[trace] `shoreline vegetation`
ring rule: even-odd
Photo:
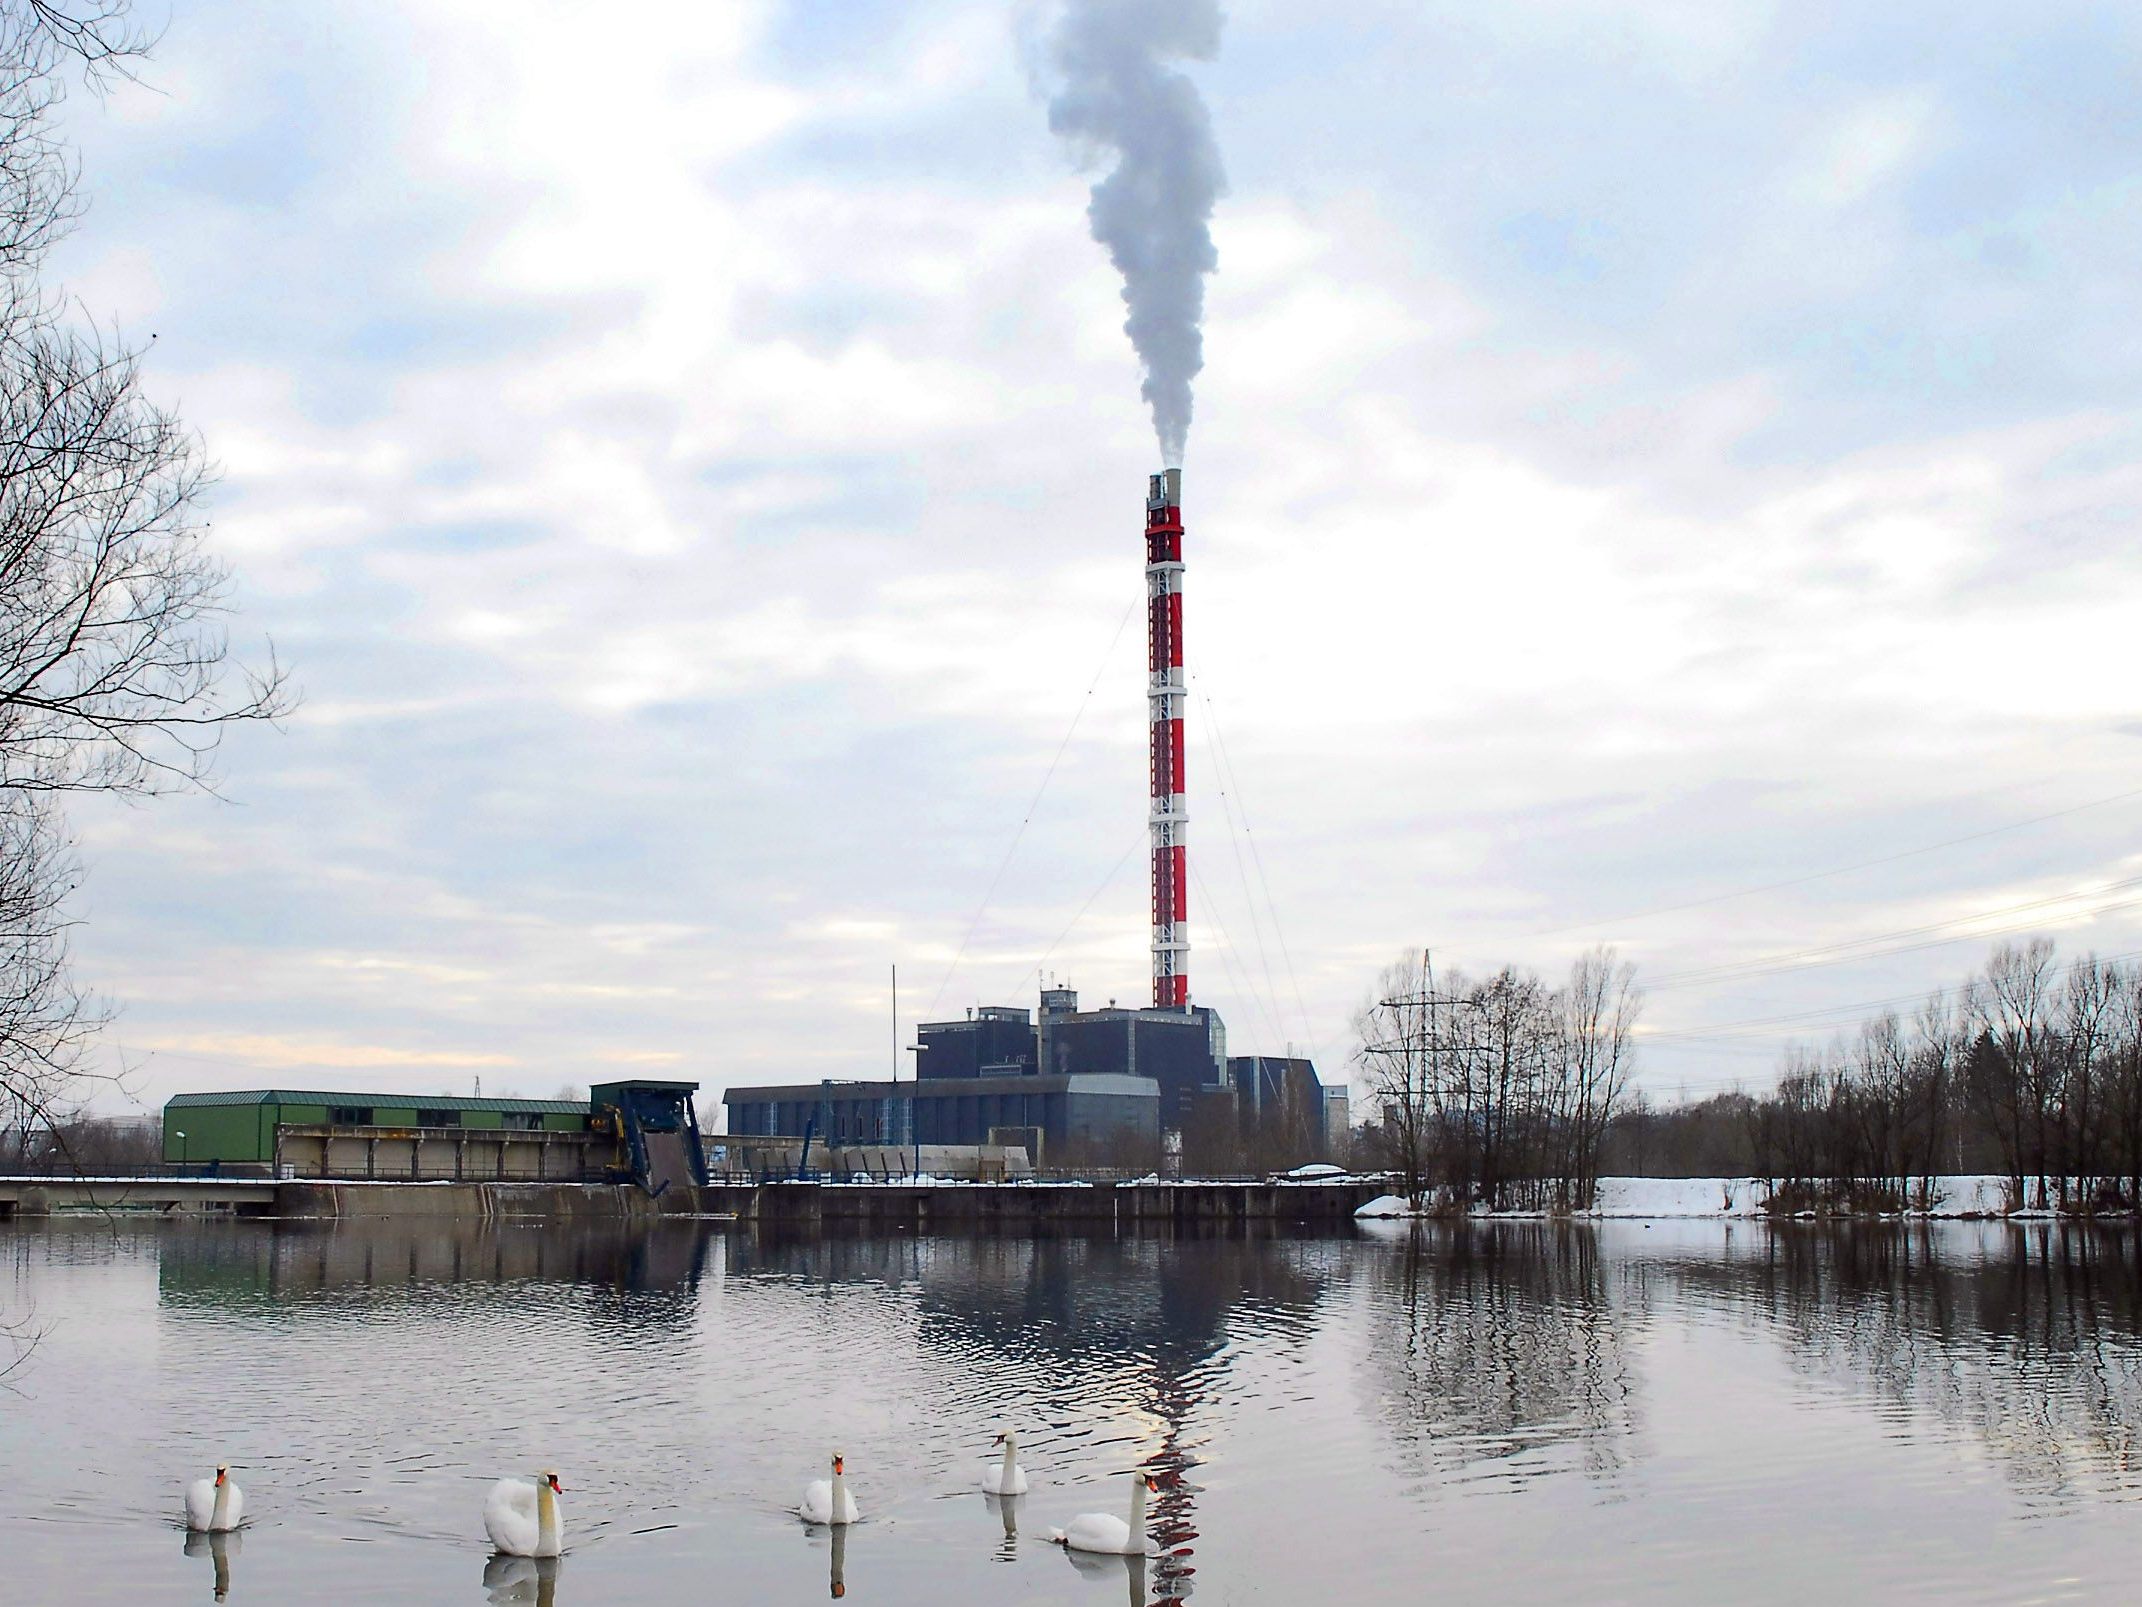
[[[1643,1000],[1632,969],[1607,948],[1582,956],[1559,987],[1510,966],[1486,979],[1435,966],[1426,950],[1387,969],[1356,1023],[1373,1114],[1357,1145],[1362,1170],[1386,1174],[1409,1213],[1437,1215],[1599,1216],[1652,1214],[1634,1200],[1674,1201],[1669,1215],[1807,1217],[1931,1216],[2126,1219],[2142,1211],[2142,961],[2130,956],[2060,958],[2050,939],[1999,945],[1963,983],[1930,994],[1910,1017],[1888,1009],[1818,1045],[1788,1044],[1775,1086],[1656,1105],[1631,1079]]]
[[[2089,1190],[2082,1180],[2044,1177],[2017,1179],[1989,1173],[1918,1178],[1907,1185],[1874,1187],[1861,1183],[1813,1183],[1756,1177],[1604,1177],[1597,1180],[1592,1205],[1574,1210],[1468,1207],[1433,1189],[1411,1201],[1400,1193],[1381,1196],[1356,1210],[1357,1220],[1751,1220],[2134,1221],[2139,1213],[2125,1200]]]

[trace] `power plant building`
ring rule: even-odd
[[[730,1088],[725,1096],[730,1135],[803,1139],[827,1146],[1023,1144],[1037,1164],[1050,1159],[1158,1157],[1162,1135],[1183,1130],[1210,1101],[1223,1101],[1241,1124],[1275,1124],[1284,1111],[1298,1130],[1304,1159],[1323,1154],[1327,1095],[1307,1058],[1226,1055],[1226,1027],[1218,1012],[1202,1005],[1173,1010],[1141,1006],[1080,1010],[1073,989],[1045,988],[1038,1015],[1022,1008],[985,1005],[958,1019],[922,1023],[917,1030],[915,1081],[843,1081]]]
[[[1147,615],[1148,768],[1145,804],[1151,855],[1151,1004],[1079,1010],[1076,992],[1056,985],[1042,990],[1038,1017],[1019,1007],[977,1007],[961,1019],[919,1024],[912,1081],[851,1081],[731,1088],[725,1095],[730,1135],[815,1140],[828,1146],[1025,1144],[1033,1161],[1063,1160],[1108,1150],[1110,1159],[1150,1164],[1179,1149],[1184,1130],[1232,1115],[1245,1126],[1278,1110],[1301,1114],[1302,1147],[1321,1154],[1326,1121],[1324,1093],[1308,1060],[1256,1057],[1231,1062],[1219,1012],[1190,1002],[1185,746],[1184,553],[1181,468],[1169,468],[1148,477],[1142,547]]]
[[[1162,1127],[1180,1130],[1196,1097],[1225,1087],[1226,1029],[1219,1013],[1203,1006],[1120,1008],[1113,1003],[1100,1010],[1078,1011],[1075,993],[1063,988],[1045,991],[1037,1037],[1043,1067],[1054,1073],[1097,1072],[1152,1079],[1160,1090]]]
[[[731,1088],[725,1098],[731,1135],[812,1139],[827,1146],[1020,1144],[1033,1156],[1141,1152],[1158,1146],[1160,1098],[1158,1086],[1149,1079],[1104,1074],[1059,1076],[1032,1075],[931,1079],[918,1082],[869,1081]]]
[[[921,1024],[918,1030],[915,1069],[918,1080],[1032,1075],[1038,1070],[1032,1014],[1023,1008],[979,1007],[962,1020]]]
[[[980,1006],[963,1019],[921,1023],[917,1031],[915,1082],[867,1081],[732,1088],[724,1095],[731,1135],[803,1138],[836,1145],[1025,1143],[1032,1157],[1157,1152],[1161,1132],[1179,1127],[1195,1097],[1225,1088],[1225,1028],[1216,1012],[1198,1006],[1186,1011],[1109,1008],[1082,1012],[1072,989],[1045,989],[1039,1019],[1021,1007]]]

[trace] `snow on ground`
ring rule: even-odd
[[[1769,1190],[1761,1180],[1744,1178],[1679,1178],[1611,1177],[1600,1179],[1595,1208],[1587,1214],[1607,1218],[1672,1218],[1750,1216],[1762,1214]]]
[[[1752,1217],[1765,1215],[1770,1186],[1757,1178],[1684,1178],[1608,1177],[1600,1180],[1594,1209],[1577,1215],[1613,1219],[1656,1219]],[[1905,1214],[1938,1217],[1999,1216],[2005,1214],[2040,1216],[2041,1212],[2009,1212],[2007,1180],[1996,1176],[1962,1175],[1937,1178],[1930,1210]],[[1384,1195],[1357,1209],[1356,1217],[1366,1219],[1393,1218],[1415,1214],[1402,1196]]]

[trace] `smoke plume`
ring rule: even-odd
[[[1210,60],[1217,54],[1222,16],[1213,0],[1071,0],[1052,41],[1052,61],[1062,84],[1049,105],[1050,128],[1096,156],[1115,155],[1115,167],[1093,187],[1088,212],[1093,237],[1105,247],[1122,277],[1127,331],[1144,369],[1143,395],[1150,406],[1165,466],[1180,466],[1192,411],[1192,381],[1203,365],[1201,328],[1205,277],[1218,266],[1208,222],[1225,182],[1207,108],[1189,78],[1165,64],[1174,59]]]

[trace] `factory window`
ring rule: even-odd
[[[536,1113],[508,1113],[502,1116],[502,1127],[509,1130],[530,1131],[541,1130],[543,1117]]]
[[[339,1126],[373,1126],[373,1107],[338,1106],[330,1108],[328,1114],[329,1124]]]
[[[438,1110],[421,1114],[420,1125],[435,1127],[458,1127],[462,1125],[463,1113],[459,1110]]]

